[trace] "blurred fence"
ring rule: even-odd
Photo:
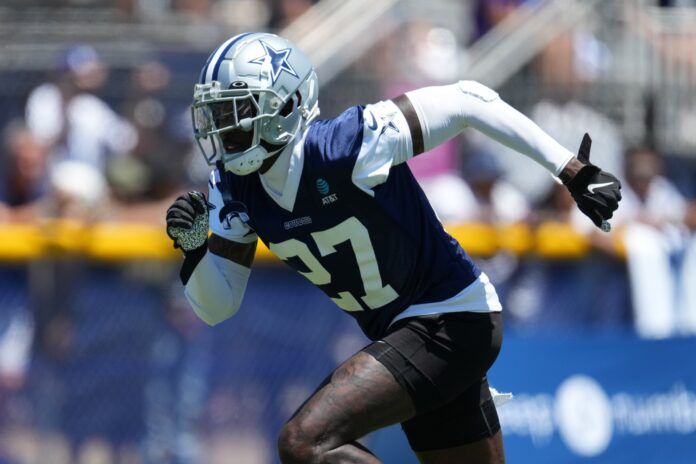
[[[59,221],[0,226],[0,389],[0,455],[6,462],[55,464],[70,463],[210,463],[259,464],[276,462],[274,440],[282,424],[333,368],[368,342],[354,323],[305,280],[273,259],[262,245],[241,313],[217,327],[209,328],[196,319],[185,300],[177,277],[179,256],[159,227],[134,224],[82,224]],[[563,224],[548,223],[535,231],[522,224],[499,229],[481,224],[451,226],[449,231],[481,258],[479,262],[499,285],[509,327],[532,332],[581,327],[626,330],[632,320],[623,261],[592,255],[586,239]]]
[[[143,259],[103,251],[100,258],[65,252],[66,240],[64,246],[21,258],[16,254],[0,267],[0,450],[1,462],[34,463],[275,463],[275,437],[282,424],[333,368],[368,342],[353,322],[299,275],[275,262],[262,258],[254,269],[241,312],[234,318],[212,329],[197,321],[183,297],[176,260]],[[563,328],[588,328],[624,331],[630,325],[631,313],[624,264],[609,258],[574,259],[575,249],[563,259],[518,258],[505,252],[479,260],[498,285],[506,310],[508,329],[540,334]]]

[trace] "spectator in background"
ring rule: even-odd
[[[263,30],[267,29],[271,14],[270,6],[267,1],[261,0],[221,0],[216,3],[212,9],[211,17],[221,24],[227,30],[247,31],[256,30]],[[241,10],[245,14],[238,14]]]
[[[684,218],[686,204],[685,200],[671,181],[662,176],[663,168],[661,159],[654,150],[647,148],[630,148],[625,154],[625,163],[626,187],[621,210],[617,212],[616,221],[626,222],[627,221],[644,223],[659,228],[667,228],[681,223]]]
[[[176,11],[185,14],[190,19],[203,21],[209,18],[210,9],[213,2],[212,0],[173,0],[171,3]],[[149,1],[145,2],[141,1],[138,3],[153,3]]]
[[[492,154],[480,151],[474,151],[465,156],[462,168],[463,175],[469,186],[474,201],[465,205],[463,220],[479,221],[492,224],[509,223],[524,221],[529,214],[529,205],[524,196],[513,186],[503,178],[504,171],[501,165]]]
[[[317,1],[313,0],[271,0],[272,10],[269,27],[272,29],[281,29],[287,26],[306,12]]]
[[[183,159],[189,148],[190,142],[179,139],[172,129],[172,116],[177,117],[181,109],[169,107],[163,93],[170,81],[171,76],[168,68],[160,62],[152,61],[138,66],[133,72],[131,80],[131,89],[123,113],[137,131],[137,143],[127,155],[113,159],[108,166],[108,176],[116,198],[125,202],[141,201],[162,199],[173,193],[183,185],[185,163]]]
[[[88,164],[102,171],[109,156],[126,153],[136,144],[137,136],[132,126],[119,116],[104,102],[94,94],[103,84],[107,77],[107,71],[93,47],[86,45],[76,45],[67,50],[61,59],[59,76],[55,81],[43,84],[32,91],[27,101],[26,112],[27,125],[35,138],[50,149],[50,164],[63,160],[73,160]]]
[[[108,188],[104,175],[93,166],[79,161],[66,160],[56,163],[50,173],[50,193],[47,197],[41,215],[58,218],[68,218],[81,221],[91,222],[101,219],[101,214],[108,200]]]
[[[575,202],[563,184],[554,183],[544,199],[535,207],[535,213],[530,219],[530,223],[540,225],[538,239],[551,241],[549,249],[539,241],[537,250],[551,252],[550,258],[536,259],[533,254],[520,263],[519,271],[512,276],[507,291],[505,304],[510,322],[518,328],[548,330],[558,328],[602,328],[623,329],[631,324],[633,319],[630,309],[630,297],[624,271],[625,265],[623,260],[607,259],[605,254],[592,253],[585,255],[582,235],[586,235],[584,222],[579,226],[574,214]],[[584,215],[590,227],[597,229]],[[582,253],[582,261],[575,258]],[[573,230],[580,236],[572,237]],[[603,238],[608,235],[599,231]]]
[[[38,142],[29,129],[20,121],[13,121],[5,128],[3,140],[2,175],[0,182],[0,202],[13,209],[13,217],[17,219],[26,219],[32,215],[31,210],[36,201],[46,193],[48,188],[47,167],[47,148]]]
[[[540,223],[546,221],[552,221],[564,223],[570,223],[574,220],[572,211],[575,204],[572,198],[565,187],[561,184],[555,184],[550,190],[546,197],[539,204],[538,212],[535,216],[534,223]]]
[[[614,121],[591,106],[575,98],[585,92],[587,84],[600,77],[606,72],[612,58],[606,46],[590,33],[579,30],[561,36],[549,44],[538,57],[534,71],[538,73],[538,87],[544,92],[542,99],[529,108],[528,113],[531,119],[571,152],[576,153],[579,147],[578,143],[586,131],[593,137],[593,161],[618,175],[622,172],[623,144],[620,129]],[[473,133],[472,141],[495,154],[505,169],[507,179],[534,202],[540,202],[548,195],[554,184],[552,177],[541,169],[530,169],[523,165],[525,160],[511,154],[512,150],[502,147],[494,148],[488,138]]]
[[[687,203],[672,183],[662,175],[662,160],[653,150],[645,148],[632,148],[625,153],[625,180],[622,191],[622,204],[611,221],[614,231],[610,234],[601,232],[585,217],[573,211],[573,201],[560,185],[553,188],[545,201],[539,218],[567,223],[577,232],[587,237],[593,249],[615,257],[619,251],[616,245],[615,233],[623,234],[627,257],[631,298],[633,310],[632,318],[637,332],[642,336],[650,338],[663,338],[681,333],[690,334],[696,333],[696,291],[693,284],[696,279],[696,242],[684,224]],[[607,299],[622,292],[615,287],[613,292],[603,292]],[[602,273],[612,264],[605,261],[601,266]]]
[[[0,207],[5,206],[3,216],[15,221],[28,221],[41,217],[55,217],[88,220],[94,219],[107,197],[107,187],[103,176],[95,167],[83,162],[71,160],[63,160],[56,162],[48,170],[48,148],[38,142],[30,130],[22,122],[16,121],[5,128],[5,150],[2,162],[2,178],[0,178]]]
[[[476,29],[473,39],[475,40],[479,38],[502,21],[510,16],[515,15],[521,6],[527,6],[533,4],[537,0],[476,0],[474,3],[474,16],[476,24]]]
[[[424,190],[440,219],[446,222],[479,222],[490,224],[512,223],[525,220],[529,212],[529,206],[523,195],[503,178],[503,168],[492,154],[481,151],[472,151],[463,156],[462,170],[464,178],[453,173],[446,173],[420,182]]]
[[[384,58],[379,65],[386,87],[383,93],[389,97],[394,97],[416,88],[454,81],[459,69],[459,50],[456,37],[452,31],[437,26],[426,20],[418,20],[399,30],[385,41]],[[463,198],[471,194],[458,169],[458,148],[461,138],[457,137],[429,150],[427,156],[415,157],[408,161],[408,165],[427,195],[432,206],[443,221],[456,221],[461,219],[460,205]]]
[[[696,296],[693,289],[696,278],[696,241],[685,225],[688,204],[672,183],[662,176],[662,160],[655,151],[645,148],[635,148],[627,151],[625,159],[626,182],[624,186],[622,206],[613,220],[614,226],[625,226],[625,239],[633,300],[636,328],[641,335],[652,338],[661,338],[683,333],[696,334]]]
[[[501,165],[491,153],[475,150],[465,153],[462,157],[462,173],[466,182],[462,184],[464,188],[463,192],[456,196],[449,192],[449,204],[457,208],[456,222],[474,222],[492,225],[496,227],[526,220],[530,212],[528,203],[522,194],[503,178],[504,172]],[[478,258],[477,263],[486,274],[493,277],[496,282],[507,283],[518,268],[520,263],[517,256],[504,250],[500,250],[491,256]],[[441,191],[441,195],[446,195],[446,191]],[[440,200],[441,206],[445,202]]]

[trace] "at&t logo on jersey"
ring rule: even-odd
[[[321,199],[323,206],[336,202],[338,199],[337,194],[331,194],[329,185],[327,181],[322,178],[318,178],[316,181],[316,186],[319,193],[323,196]]]

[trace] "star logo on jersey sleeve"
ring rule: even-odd
[[[273,85],[283,71],[299,79],[299,77],[296,72],[288,61],[291,52],[291,48],[287,48],[279,50],[274,49],[272,46],[263,41],[259,41],[264,48],[265,54],[248,62],[250,63],[263,65],[268,58],[271,68],[271,76]]]

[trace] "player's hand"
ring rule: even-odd
[[[615,176],[590,163],[589,158],[591,146],[591,137],[586,133],[583,138],[576,160],[571,160],[569,166],[574,163],[578,169],[571,177],[566,177],[563,181],[581,211],[592,220],[595,225],[607,231],[609,227],[607,221],[613,216],[613,212],[618,208],[618,203],[621,199],[621,183]]]
[[[174,242],[174,248],[180,248],[185,252],[196,250],[205,244],[208,237],[209,222],[208,203],[203,193],[194,191],[180,196],[177,198],[167,211],[166,219],[167,225],[167,233]]]

